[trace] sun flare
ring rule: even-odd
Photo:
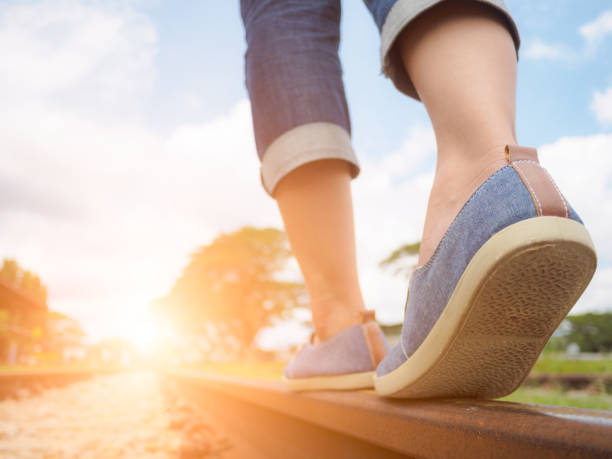
[[[159,342],[161,336],[159,327],[154,321],[142,321],[131,324],[129,328],[125,329],[123,335],[127,340],[134,344],[136,348],[142,352],[151,352]]]

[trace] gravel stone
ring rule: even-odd
[[[170,385],[160,383],[156,374],[145,372],[135,372],[100,376],[63,387],[23,394],[18,400],[6,399],[0,402],[0,458],[176,458],[207,457],[222,458],[231,448],[231,443],[214,429],[210,421],[179,396]]]

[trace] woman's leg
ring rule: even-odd
[[[400,36],[396,45],[402,61],[431,119],[435,132],[438,150],[437,165],[433,187],[430,194],[419,259],[419,266],[427,262],[454,218],[472,193],[492,172],[505,165],[504,146],[516,144],[515,122],[516,54],[514,42],[500,14],[492,8],[479,2],[454,0],[443,2],[424,13],[412,22]]]
[[[248,45],[246,56],[246,78],[250,96],[257,147],[262,163],[262,175],[264,186],[277,201],[293,251],[298,261],[309,292],[314,326],[317,337],[324,340],[361,321],[360,313],[364,305],[357,275],[350,181],[359,170],[349,140],[350,125],[338,57],[340,6],[339,0],[314,0],[299,3],[286,1],[242,0],[241,5]]]
[[[314,327],[318,338],[324,340],[353,325],[360,323],[360,313],[364,308],[357,272],[349,166],[346,162],[339,160],[327,160],[309,163],[293,171],[280,182],[275,195],[291,245],[305,279],[310,296]]]

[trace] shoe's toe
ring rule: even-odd
[[[290,379],[311,376],[313,361],[316,361],[317,349],[309,344],[305,344],[293,357],[283,369],[283,376]]]

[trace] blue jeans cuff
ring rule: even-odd
[[[354,179],[359,173],[360,169],[358,161],[351,144],[349,133],[344,128],[332,123],[324,122],[315,122],[298,126],[286,132],[276,139],[264,152],[261,168],[262,185],[272,197],[280,180],[293,170],[307,163],[319,160],[330,159],[339,159],[347,161],[351,166],[351,175]]]

